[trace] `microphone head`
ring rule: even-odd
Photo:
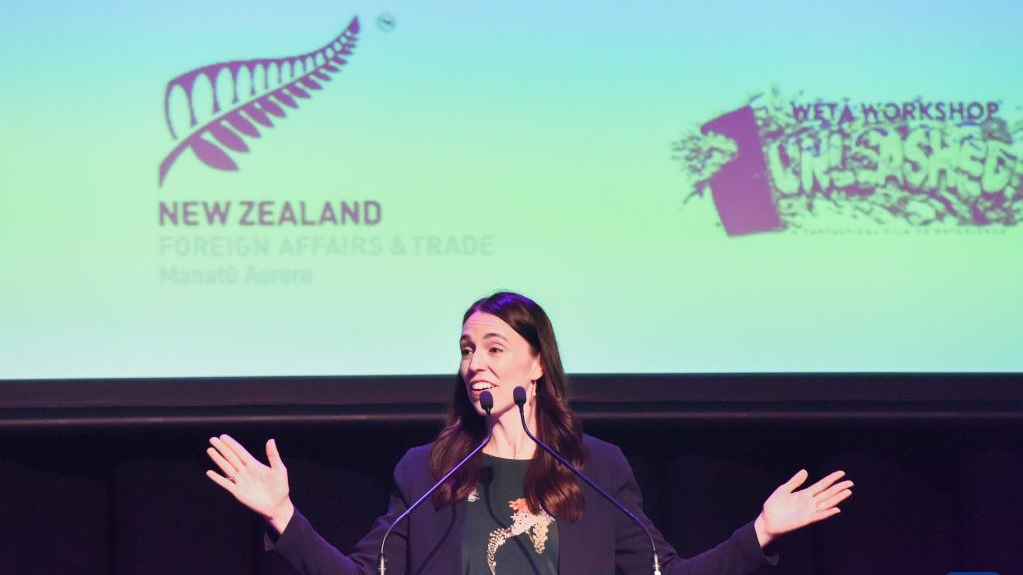
[[[480,404],[484,411],[489,413],[493,409],[494,405],[494,399],[492,393],[488,391],[483,391],[480,395]]]
[[[513,391],[513,396],[515,404],[520,408],[524,406],[526,402],[526,391],[524,387],[520,386],[516,386]]]

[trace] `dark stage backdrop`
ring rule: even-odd
[[[847,380],[817,385],[863,395],[860,402],[800,398],[813,386],[801,381],[775,381],[770,389],[788,388],[788,400],[757,395],[757,380],[715,381],[715,388],[746,392],[747,398],[701,395],[699,382],[674,382],[672,389],[689,389],[688,396],[656,395],[657,382],[630,387],[632,398],[612,401],[596,392],[604,382],[578,383],[576,406],[589,433],[621,445],[633,465],[645,496],[645,508],[679,551],[689,556],[717,543],[755,515],[768,493],[802,466],[815,478],[841,468],[856,482],[855,494],[838,517],[781,540],[776,575],[946,574],[952,571],[992,571],[1005,575],[1021,572],[1023,553],[1017,537],[1023,526],[1023,434],[1018,397],[1004,392],[1000,398],[870,398],[870,383]],[[426,384],[419,395],[386,407],[371,402],[328,405],[182,405],[161,409],[124,405],[109,409],[5,407],[0,436],[0,572],[16,574],[284,574],[289,569],[275,557],[262,551],[260,521],[205,478],[207,437],[215,433],[231,432],[256,452],[268,437],[276,437],[289,469],[296,504],[328,539],[347,551],[384,508],[394,464],[408,447],[430,441],[439,427],[440,402],[448,386]],[[973,380],[974,389],[1017,383],[1004,378],[1000,381]],[[955,382],[927,381],[930,390]]]

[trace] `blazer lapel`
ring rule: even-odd
[[[580,519],[573,522],[565,521],[557,521],[559,545],[559,555],[558,559],[559,575],[594,575],[587,572],[585,559],[586,555],[583,534],[583,521]]]
[[[421,510],[422,514],[410,527],[414,532],[423,534],[410,540],[408,572],[415,575],[454,575],[462,572],[462,549],[461,544],[464,525],[466,501],[462,500],[452,505],[446,505],[435,511],[431,502],[424,502],[425,508],[421,507],[413,513],[414,518]]]
[[[446,518],[437,525],[436,535],[441,537],[441,543],[435,550],[436,556],[427,560],[428,564],[436,566],[436,569],[429,569],[441,575],[457,574],[462,572],[462,543],[466,509],[466,500],[459,500],[454,505],[446,508],[451,511],[441,515]]]

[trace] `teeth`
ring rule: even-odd
[[[479,391],[493,388],[494,386],[492,384],[484,382],[480,382],[472,385],[472,390]]]

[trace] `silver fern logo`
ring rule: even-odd
[[[281,58],[267,58],[221,62],[200,67],[171,79],[167,84],[164,97],[165,119],[170,136],[179,142],[159,165],[159,185],[163,185],[168,173],[184,151],[191,150],[197,159],[211,168],[236,172],[239,168],[231,153],[244,153],[250,150],[245,138],[255,139],[261,137],[261,129],[273,128],[275,120],[286,118],[288,109],[298,109],[300,100],[311,98],[312,92],[320,90],[338,74],[351,56],[360,30],[359,20],[356,16],[339,35],[322,47],[309,53]],[[172,121],[171,100],[179,88],[186,97],[189,122],[187,134],[179,134]],[[210,83],[211,102],[196,102],[196,84],[202,78]],[[227,102],[221,101],[225,94],[218,94],[217,87],[222,78],[230,78],[231,93]],[[197,118],[196,106],[210,105],[211,118],[201,123]],[[240,78],[244,73],[250,80],[247,94],[240,88]]]

